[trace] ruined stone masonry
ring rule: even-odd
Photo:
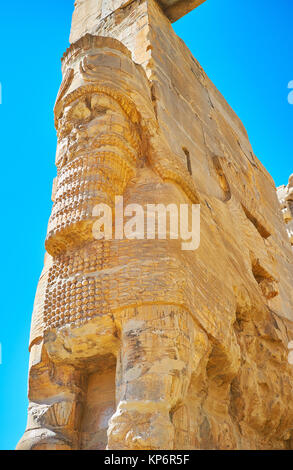
[[[289,240],[293,251],[293,173],[289,179],[288,186],[283,185],[277,188],[277,195],[279,200],[284,221],[285,222]]]
[[[173,29],[171,23],[201,4],[205,0],[76,0],[69,47],[62,59],[63,80],[55,105],[55,121],[58,139],[56,159],[57,175],[53,187],[53,204],[46,241],[46,256],[35,299],[30,337],[29,404],[27,427],[17,449],[289,449],[293,447],[293,367],[288,358],[288,345],[293,339],[293,256],[272,178],[254,154],[243,125]],[[101,201],[113,207],[116,195],[123,195],[125,203],[148,204],[201,204],[201,244],[196,251],[182,251],[179,240],[138,239],[96,240],[93,236],[93,208]],[[292,176],[289,185],[278,190],[286,220],[292,210]]]

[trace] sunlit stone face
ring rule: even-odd
[[[134,148],[138,146],[138,140],[135,136],[135,132],[131,123],[119,104],[109,95],[97,94],[87,95],[82,98],[75,101],[65,108],[63,115],[59,120],[58,133],[58,143],[56,159],[56,164],[59,170],[77,157],[95,156],[107,150],[112,150],[117,153],[117,141],[119,140],[123,150],[127,151],[125,157],[129,159],[130,164],[135,164],[136,158]]]
[[[58,125],[58,142],[56,158],[58,173],[55,200],[49,223],[46,244],[47,251],[54,256],[91,238],[92,212],[95,205],[102,202],[112,205],[115,196],[122,194],[128,182],[134,174],[138,162],[140,145],[138,132],[121,107],[113,98],[105,94],[92,93],[84,95],[65,108]]]

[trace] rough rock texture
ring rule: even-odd
[[[81,30],[76,28],[76,20],[80,28],[84,29],[84,32],[89,32],[90,27],[95,27],[98,21],[100,22],[110,15],[116,10],[122,11],[132,3],[139,3],[135,0],[77,0],[75,3],[75,11],[73,17],[72,32],[80,34]],[[173,22],[179,19],[186,14],[205,2],[207,0],[158,0],[158,3],[164,13],[171,22]]]
[[[272,179],[253,153],[244,127],[183,43],[174,33],[170,21],[154,0],[123,2],[77,0],[71,35],[71,45],[62,59],[63,81],[54,107],[58,140],[56,160],[57,174],[53,189],[53,205],[46,242],[47,253],[35,300],[30,341],[29,406],[27,429],[19,444],[18,449],[120,449],[285,449],[293,446],[292,362],[289,353],[293,338],[293,257]],[[196,251],[183,251],[179,240],[96,240],[93,236],[93,208],[100,201],[112,206],[116,195],[123,195],[125,203],[201,204],[201,244]]]
[[[286,227],[289,239],[293,251],[293,174],[289,177],[289,181],[287,186],[283,185],[277,188],[277,194],[280,204],[283,217]]]

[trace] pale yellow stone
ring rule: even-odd
[[[288,236],[293,251],[293,173],[289,179],[288,185],[286,186],[284,185],[277,188],[277,194],[280,204],[283,217],[285,223]]]
[[[63,80],[55,105],[55,120],[58,137],[56,158],[57,174],[53,191],[53,205],[46,241],[47,256],[35,299],[30,342],[29,405],[27,430],[18,445],[19,449],[284,449],[292,447],[293,400],[292,344],[293,336],[293,256],[272,178],[254,154],[243,125],[174,31],[168,18],[154,0],[126,2],[79,0],[76,4],[71,35],[72,44],[62,59]],[[125,204],[201,204],[201,243],[196,251],[182,251],[180,240],[96,240],[93,236],[93,207],[101,201],[113,207],[116,195],[123,195]],[[173,7],[165,0],[166,15],[184,13],[200,2],[179,2]]]

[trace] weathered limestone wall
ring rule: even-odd
[[[243,125],[211,82],[185,45],[175,34],[167,16],[154,0],[126,2],[78,0],[73,18],[70,47],[62,61],[63,80],[55,107],[58,141],[56,161],[57,173],[53,198],[54,202],[46,243],[47,255],[35,302],[30,343],[31,359],[29,386],[30,403],[28,426],[18,448],[32,448],[131,449],[283,449],[292,447],[293,404],[292,397],[293,374],[288,359],[288,344],[293,338],[293,257],[272,179],[254,154]],[[127,203],[201,203],[201,244],[196,251],[182,251],[177,240],[130,240],[98,241],[92,238],[92,209],[98,201],[112,205],[115,195],[122,195]]]

